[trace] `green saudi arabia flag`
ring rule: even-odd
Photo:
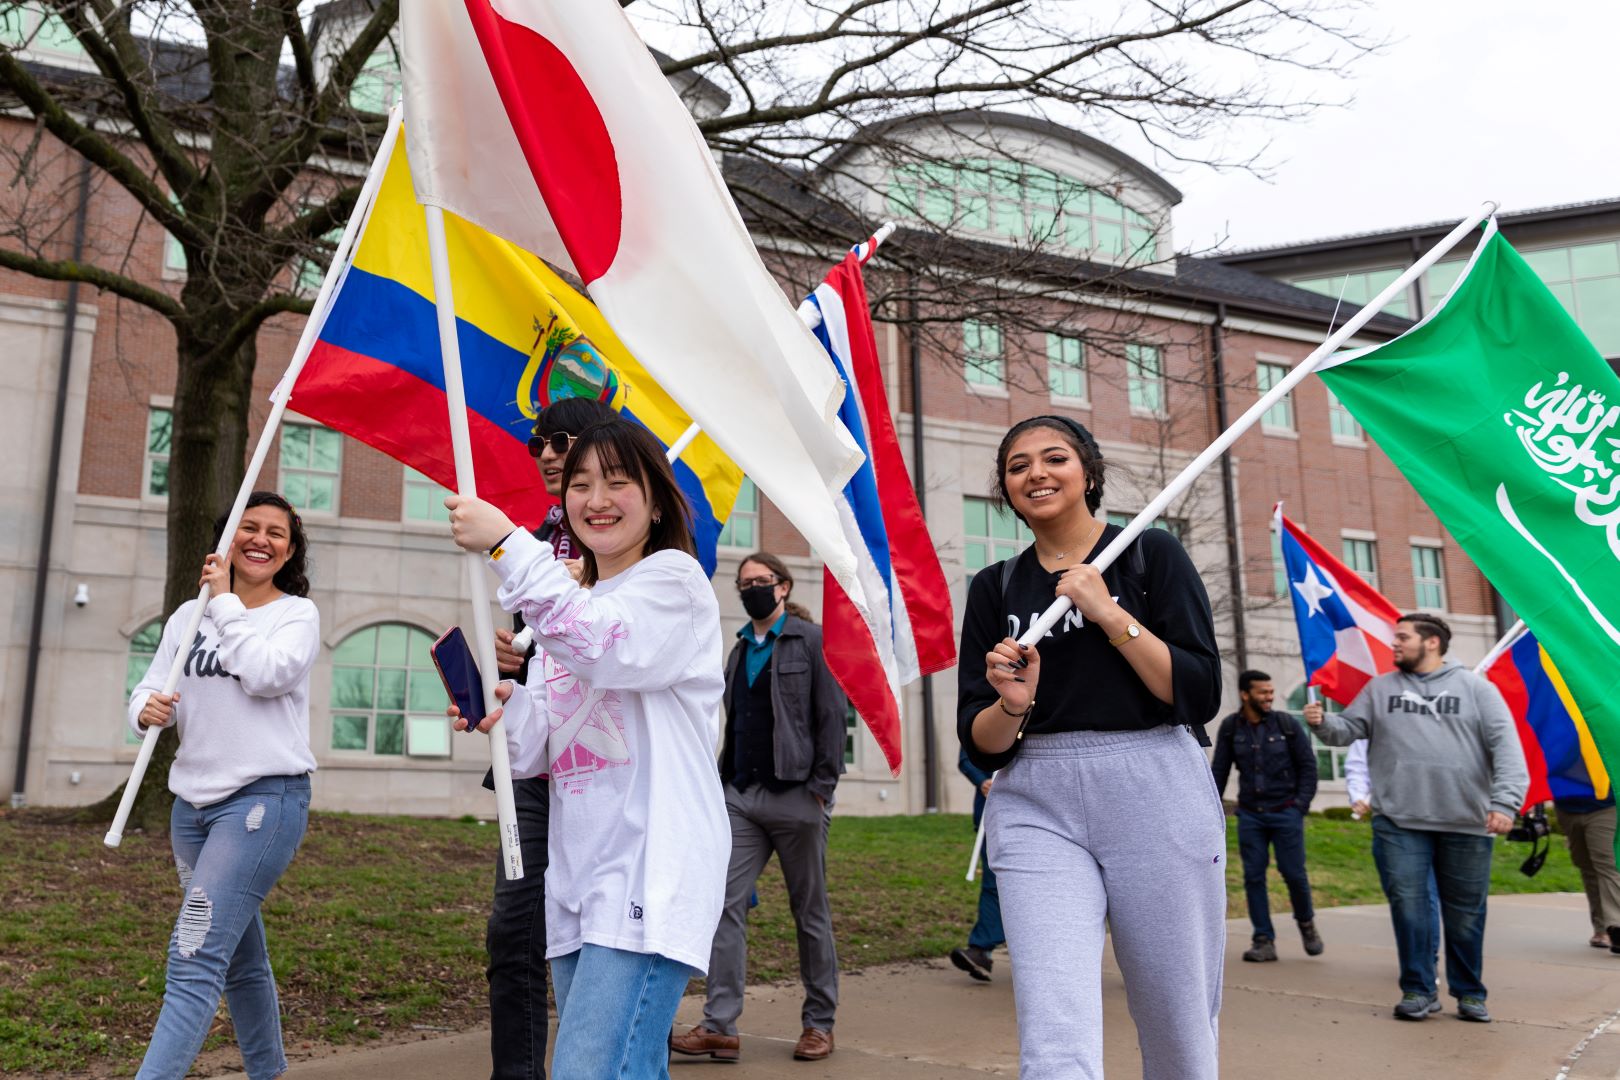
[[[1410,481],[1462,547],[1526,622],[1556,663],[1583,715],[1610,778],[1620,778],[1620,379],[1518,253],[1496,231],[1493,222],[1454,291],[1431,316],[1393,342],[1335,357],[1319,372],[1326,383]]]

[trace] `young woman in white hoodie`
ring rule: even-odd
[[[468,551],[486,551],[500,582],[499,601],[534,628],[544,673],[521,686],[501,682],[496,697],[507,703],[479,725],[485,731],[503,712],[514,777],[550,774],[549,866],[546,872],[546,935],[559,1016],[552,1073],[570,1080],[667,1078],[667,1038],[687,980],[704,974],[723,901],[731,838],[716,765],[723,654],[717,600],[694,552],[687,506],[659,444],[647,431],[620,419],[593,426],[577,437],[564,463],[563,500],[567,532],[583,547],[584,573],[578,583],[545,545],[480,499],[448,497],[454,540]],[[467,725],[451,707],[458,730]]]
[[[198,632],[191,642],[181,642],[196,600],[181,605],[169,619],[153,662],[131,697],[127,720],[136,731],[175,724],[180,743],[168,777],[173,795],[171,842],[183,897],[169,949],[163,1004],[138,1079],[184,1078],[210,1030],[222,993],[227,1000],[248,1078],[266,1080],[286,1072],[277,996],[259,907],[295,854],[306,829],[314,760],[308,741],[308,681],[319,647],[319,621],[305,575],[307,543],[298,515],[284,498],[270,491],[252,493],[226,558],[209,554],[201,575],[212,591]],[[160,693],[177,651],[186,649],[185,667],[175,694]]]

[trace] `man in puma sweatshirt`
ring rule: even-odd
[[[1528,790],[1528,773],[1511,713],[1492,683],[1444,657],[1452,634],[1440,617],[1421,613],[1404,616],[1397,624],[1392,645],[1396,670],[1373,678],[1341,714],[1328,716],[1320,704],[1306,706],[1304,717],[1325,744],[1343,746],[1367,738],[1373,821],[1373,854],[1391,910],[1401,970],[1402,999],[1393,1010],[1398,1019],[1421,1020],[1440,1010],[1429,907],[1429,874],[1433,871],[1440,899],[1449,990],[1458,1000],[1458,1018],[1489,1023],[1482,973],[1484,931],[1494,836],[1508,832]]]

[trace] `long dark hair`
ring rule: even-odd
[[[765,566],[788,587],[788,596],[783,603],[786,612],[814,625],[815,620],[809,611],[801,605],[791,601],[791,596],[794,579],[785,562],[771,552],[757,551],[745,557],[738,565],[740,574],[742,565],[751,562]]]
[[[306,562],[308,543],[300,517],[288,500],[276,492],[260,489],[251,494],[244,509],[267,505],[283,510],[287,515],[289,522],[289,555],[286,562],[273,578],[273,584],[283,593],[306,598],[309,591]],[[215,519],[213,549],[217,550],[229,516],[228,512]],[[234,568],[230,568],[231,578],[234,585]]]
[[[640,486],[654,516],[642,554],[649,555],[656,551],[674,549],[696,557],[689,503],[678,485],[662,445],[647,429],[617,417],[588,427],[576,436],[563,465],[562,484],[565,529],[572,538],[581,536],[567,514],[567,491],[587,452],[595,452],[598,468],[603,474],[621,474]],[[595,554],[584,540],[580,540],[584,570],[581,584],[588,587],[600,580]]]
[[[1087,478],[1086,507],[1095,516],[1102,502],[1108,464],[1096,440],[1084,426],[1070,418],[1053,415],[1040,415],[1023,420],[1008,430],[998,446],[992,492],[998,507],[1011,510],[1020,521],[1025,520],[1012,505],[1005,486],[1006,464],[1011,447],[1018,437],[1035,428],[1046,428],[1057,432],[1078,456]]]

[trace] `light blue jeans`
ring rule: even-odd
[[[678,1006],[690,978],[698,974],[694,969],[666,957],[585,944],[580,950],[551,960],[552,983],[559,1017],[551,1075],[568,1080],[664,1080],[668,1079],[668,1040]]]
[[[182,1080],[205,1041],[223,991],[233,1021],[246,1074],[253,1080],[269,1080],[287,1071],[277,996],[259,906],[293,858],[306,830],[311,788],[308,775],[264,777],[247,785],[225,799],[201,808],[177,798],[171,816],[171,841],[184,900],[169,945],[164,1002],[137,1080]]]

